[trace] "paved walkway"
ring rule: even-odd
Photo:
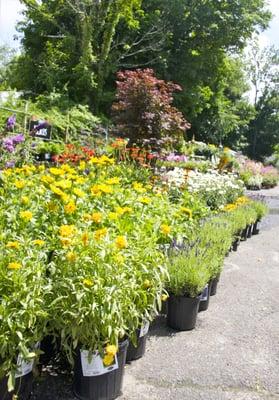
[[[256,192],[257,195],[264,196],[271,206],[272,212],[262,224],[261,234],[253,237],[240,245],[238,252],[232,254],[227,258],[216,296],[211,298],[209,310],[199,314],[197,326],[194,331],[177,333],[166,327],[164,318],[158,319],[151,329],[145,357],[126,367],[122,400],[264,400],[279,399],[279,187],[273,190]]]

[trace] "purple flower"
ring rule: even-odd
[[[15,161],[8,161],[6,164],[6,168],[13,168],[15,165]]]
[[[22,143],[25,139],[23,134],[19,134],[13,137],[12,138],[13,144],[15,144]]]
[[[6,126],[7,130],[13,130],[15,126],[16,122],[16,116],[15,114],[11,116],[7,119]]]
[[[42,129],[46,129],[49,125],[50,124],[46,121],[41,122],[39,125],[38,124],[34,130],[38,131]]]
[[[176,155],[173,153],[169,154],[166,158],[166,161],[175,162],[186,162],[188,161],[187,156],[183,155]]]

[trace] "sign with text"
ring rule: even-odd
[[[35,121],[33,120],[31,121],[30,122],[30,132],[32,136],[46,140],[50,140],[51,138],[51,126],[48,122],[39,120]]]

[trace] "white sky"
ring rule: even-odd
[[[13,47],[19,47],[19,42],[13,40],[13,36],[16,35],[15,26],[17,21],[20,20],[20,11],[22,10],[22,6],[18,0],[0,0],[0,44],[7,44]],[[263,46],[268,45],[274,45],[279,48],[279,0],[269,0],[269,6],[271,10],[274,15],[273,19],[268,30],[261,34],[260,41]]]

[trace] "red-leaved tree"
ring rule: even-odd
[[[180,86],[171,82],[167,82],[156,78],[152,69],[138,69],[133,71],[128,70],[118,72],[117,77],[117,92],[116,96],[117,100],[112,107],[114,114],[114,121],[116,122],[118,130],[124,137],[129,138],[130,144],[148,145],[152,147],[161,148],[171,143],[174,144],[182,140],[185,131],[190,128],[190,124],[186,121],[181,112],[172,106],[173,98],[173,93],[182,90]]]

